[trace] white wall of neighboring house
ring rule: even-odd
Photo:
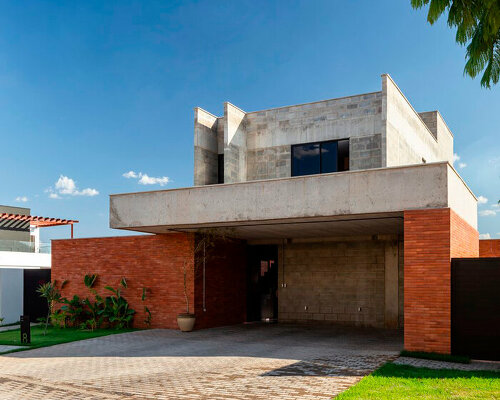
[[[17,268],[2,268],[0,271],[0,317],[4,318],[2,324],[12,323],[18,321],[23,312],[23,295],[24,291],[23,284],[24,281],[23,276],[23,269]]]

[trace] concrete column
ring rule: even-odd
[[[394,329],[398,328],[398,303],[399,305],[398,296],[398,243],[395,241],[388,241],[385,245],[385,327],[388,328]]]

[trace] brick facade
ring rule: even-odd
[[[480,240],[479,243],[479,257],[500,257],[500,239],[490,239],[486,240]]]
[[[449,208],[444,209],[410,210],[404,212],[404,285],[405,289],[404,298],[404,343],[407,350],[447,353],[451,352],[451,257],[477,257],[479,252],[478,243],[478,232]]]
[[[83,281],[85,274],[98,274],[98,280],[95,287],[100,295],[109,295],[104,286],[118,287],[121,278],[125,276],[129,288],[121,290],[123,295],[137,313],[134,319],[134,327],[145,327],[144,305],[148,306],[152,314],[152,328],[177,328],[176,316],[185,311],[182,266],[184,262],[194,264],[194,235],[181,233],[158,235],[62,240],[52,241],[52,279],[59,281],[68,280],[67,284],[61,294],[69,298],[76,294],[82,298],[91,296]],[[208,257],[206,268],[206,311],[203,313],[203,274],[199,268],[194,283],[192,274],[188,275],[188,283],[191,312],[195,312],[197,319],[195,329],[245,322],[246,312],[246,256],[244,244],[240,242],[229,242],[222,244],[218,244],[215,250],[222,257]],[[145,302],[141,300],[143,286],[150,291]],[[203,264],[198,261],[198,266]]]
[[[60,281],[67,280],[68,282],[62,292],[63,296],[70,297],[76,294],[84,298],[91,295],[83,282],[84,274],[98,274],[98,280],[95,287],[99,294],[106,295],[110,293],[103,288],[107,286],[118,287],[120,279],[125,276],[129,287],[121,293],[129,301],[130,305],[137,313],[134,319],[134,327],[144,327],[144,305],[148,306],[152,314],[152,328],[177,328],[176,318],[178,313],[186,311],[183,290],[182,262],[193,262],[193,234],[177,234],[139,236],[62,240],[52,241],[52,279]],[[150,288],[150,293],[145,302],[141,301],[142,287]],[[192,280],[189,289],[192,304],[194,299]]]

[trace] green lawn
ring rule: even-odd
[[[337,397],[336,400],[345,400],[412,399],[427,400],[500,399],[500,372],[484,371],[435,370],[424,368],[418,368],[387,363],[370,375],[362,379],[359,383]]]
[[[99,329],[92,332],[75,328],[60,328],[48,327],[46,336],[43,334],[44,330],[43,326],[38,325],[31,328],[31,345],[26,346],[26,349],[30,349],[55,345],[56,344],[64,343],[108,335],[133,331],[135,329],[114,330],[116,329]],[[0,345],[11,345],[20,346],[20,330],[18,329],[2,332],[0,332]],[[25,349],[13,350],[16,351],[21,351]]]

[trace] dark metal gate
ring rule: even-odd
[[[472,258],[468,259],[452,259],[451,296],[452,354],[463,355],[478,359],[500,360],[500,258]]]

